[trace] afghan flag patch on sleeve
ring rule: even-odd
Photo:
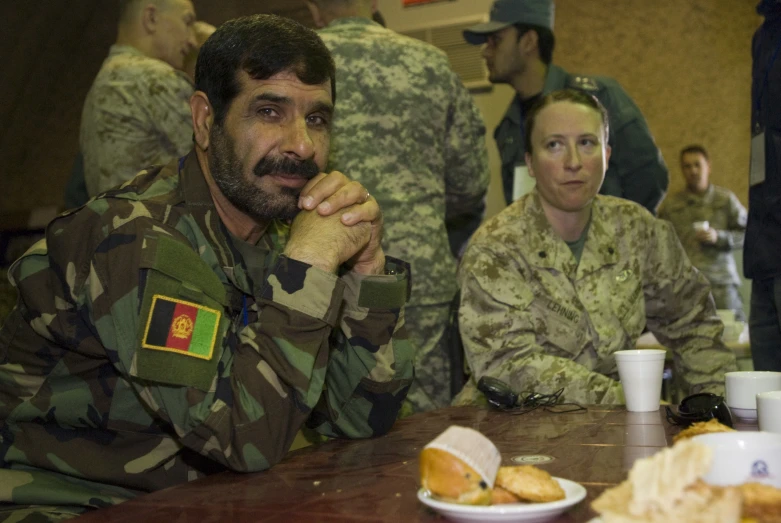
[[[155,294],[153,298],[142,341],[142,348],[177,353],[205,360],[211,360],[217,336],[221,312],[201,305]]]

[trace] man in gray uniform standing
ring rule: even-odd
[[[376,3],[372,0],[307,0],[319,34],[334,58],[339,92],[332,124],[333,137],[328,161],[329,169],[348,173],[365,186],[382,207],[384,218],[383,246],[389,253],[411,262],[413,277],[409,304],[404,313],[409,339],[416,348],[415,377],[402,414],[448,406],[457,386],[451,383],[451,367],[459,363],[450,359],[448,340],[451,303],[457,291],[456,277],[457,263],[451,245],[465,243],[480,224],[489,177],[484,123],[472,98],[442,52],[431,45],[384,28],[370,19]],[[452,373],[456,378],[462,369],[453,367]]]
[[[611,78],[574,75],[551,63],[555,40],[553,33],[554,7],[552,0],[496,0],[491,9],[489,22],[474,26],[464,32],[465,40],[474,45],[484,45],[483,56],[487,62],[491,82],[510,84],[518,92],[494,134],[501,157],[504,194],[508,204],[515,199],[528,176],[525,170],[523,128],[524,116],[533,103],[543,94],[562,88],[572,88],[587,92],[597,98],[608,110],[610,121],[612,154],[601,193],[636,201],[654,214],[668,187],[668,170],[640,110],[616,80]]]

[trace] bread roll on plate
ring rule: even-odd
[[[465,427],[451,426],[423,449],[419,457],[420,476],[422,487],[443,500],[461,504],[480,505],[488,505],[492,503],[492,491],[497,471],[502,460],[498,450],[490,440],[477,431]]]

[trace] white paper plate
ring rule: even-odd
[[[483,523],[508,522],[542,523],[556,517],[581,501],[586,497],[586,489],[578,483],[565,479],[554,477],[565,492],[565,500],[546,503],[522,503],[487,506],[462,505],[434,499],[429,491],[421,488],[418,492],[418,499],[423,503],[452,521],[459,522],[479,522]]]

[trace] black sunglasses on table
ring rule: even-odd
[[[668,406],[665,407],[667,421],[672,424],[684,426],[688,426],[696,422],[706,422],[712,419],[716,419],[725,426],[733,427],[733,423],[730,411],[725,402],[723,397],[712,393],[698,393],[686,397],[681,402],[676,413]]]

